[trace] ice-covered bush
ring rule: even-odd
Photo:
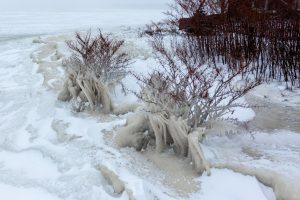
[[[241,76],[242,72],[248,69],[247,67],[234,71],[230,70],[225,66],[220,63],[216,63],[212,60],[203,59],[201,50],[199,46],[202,44],[198,37],[188,36],[174,36],[168,39],[158,36],[153,39],[153,47],[161,69],[157,70],[142,82],[147,81],[147,90],[153,93],[163,89],[164,96],[159,95],[158,98],[153,99],[153,95],[141,95],[141,98],[146,102],[161,106],[159,109],[167,110],[172,115],[186,119],[190,127],[198,127],[208,120],[221,118],[221,117],[233,112],[233,108],[244,106],[236,101],[261,82],[256,80],[250,75]]]
[[[94,37],[90,30],[86,34],[76,33],[75,41],[66,41],[67,45],[72,52],[72,54],[69,58],[65,59],[63,64],[66,68],[66,80],[63,89],[59,95],[58,99],[64,101],[68,101],[72,100],[76,102],[78,111],[82,110],[87,103],[90,106],[91,110],[95,110],[99,106],[105,113],[112,112],[113,106],[109,93],[109,89],[117,84],[122,84],[121,81],[126,75],[128,73],[127,68],[130,62],[128,55],[124,52],[120,52],[120,49],[124,43],[124,40],[119,40],[108,34],[105,34],[100,31]]]
[[[244,95],[250,90],[259,84],[259,81],[251,77],[241,76],[242,70],[236,71],[229,70],[224,65],[203,59],[199,46],[201,43],[196,37],[178,36],[155,36],[153,40],[153,47],[156,58],[160,64],[157,70],[153,71],[150,75],[145,77],[137,76],[137,78],[141,84],[141,92],[136,95],[144,102],[145,106],[139,113],[129,119],[126,126],[120,130],[116,141],[122,146],[135,146],[138,150],[145,147],[154,142],[157,152],[162,152],[166,146],[171,146],[178,155],[183,156],[187,156],[191,158],[198,172],[209,171],[209,166],[205,160],[200,146],[198,140],[202,140],[204,132],[203,127],[208,120],[219,119],[232,112],[235,107],[246,106],[235,101]],[[124,137],[132,138],[130,141],[124,142]]]

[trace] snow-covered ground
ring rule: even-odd
[[[133,69],[139,72],[144,72],[155,64],[146,41],[138,37],[136,32],[144,23],[161,18],[161,10],[107,10],[97,13],[0,13],[0,173],[0,200],[58,200],[129,199],[128,193],[114,194],[111,186],[101,174],[99,169],[101,165],[107,166],[124,182],[127,189],[131,191],[137,200],[167,199],[246,200],[259,200],[274,199],[274,195],[270,188],[264,186],[252,176],[247,176],[225,169],[213,169],[210,177],[204,175],[200,177],[193,172],[192,168],[186,160],[176,158],[170,151],[158,156],[150,152],[140,153],[128,148],[120,149],[115,145],[113,139],[116,127],[124,124],[127,116],[105,116],[88,113],[73,113],[68,104],[57,101],[57,96],[63,76],[63,68],[59,61],[52,58],[58,51],[65,55],[64,39],[69,38],[73,31],[99,27],[127,40],[126,47],[135,59]],[[247,134],[237,136],[233,134],[208,137],[205,142],[205,152],[211,163],[226,162],[242,164],[272,170],[287,177],[293,175],[293,181],[300,180],[300,134],[283,130],[271,133],[257,132],[253,135]],[[112,98],[119,104],[136,99],[132,96],[125,97],[118,93]],[[127,78],[124,83],[133,90],[137,85],[132,78]],[[39,36],[44,43],[39,44],[31,42]],[[252,111],[247,111],[247,116],[254,117]],[[40,59],[39,65],[33,62],[34,59]],[[242,116],[244,111],[240,110],[237,116]],[[58,37],[49,37],[54,34]]]

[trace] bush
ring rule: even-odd
[[[113,107],[109,93],[109,88],[113,87],[117,84],[122,84],[121,81],[126,75],[128,73],[127,68],[130,62],[128,55],[124,52],[120,52],[120,49],[124,43],[124,41],[113,38],[111,35],[105,34],[99,30],[98,34],[93,37],[90,30],[86,34],[76,33],[74,41],[67,41],[66,44],[72,52],[72,56],[65,60],[63,64],[66,68],[66,79],[63,90],[59,95],[59,100],[66,101],[75,100],[78,105],[76,109],[79,111],[82,110],[87,102],[93,111],[98,107],[102,107],[103,112],[107,113],[112,111]]]
[[[246,105],[236,103],[236,100],[240,98],[261,82],[253,79],[252,76],[240,76],[248,68],[246,67],[237,71],[228,70],[226,66],[214,62],[210,60],[205,60],[201,55],[200,47],[201,43],[197,38],[186,36],[173,36],[169,41],[165,38],[159,36],[154,38],[153,45],[156,57],[160,64],[162,70],[157,70],[152,73],[149,78],[145,78],[142,80],[144,91],[140,96],[146,103],[155,105],[160,110],[165,110],[171,115],[187,119],[189,127],[198,127],[208,120],[219,118],[229,113],[233,112],[233,108]]]
[[[136,76],[140,83],[142,89],[141,92],[136,94],[145,104],[145,108],[136,117],[132,117],[124,128],[120,130],[117,139],[120,146],[134,146],[138,150],[145,148],[155,140],[156,152],[162,152],[166,146],[171,146],[178,155],[190,157],[195,165],[196,170],[201,173],[205,170],[209,171],[209,167],[205,159],[198,141],[202,139],[204,132],[205,123],[209,120],[219,119],[228,114],[234,112],[233,108],[246,106],[236,101],[261,82],[251,77],[241,75],[246,67],[237,71],[230,70],[225,66],[206,59],[200,55],[203,53],[198,49],[202,42],[195,37],[174,35],[166,37],[162,36],[157,36],[153,37],[153,47],[156,59],[160,62],[160,67],[146,77]],[[124,142],[124,138],[132,140]]]
[[[129,117],[125,126],[119,130],[116,140],[120,147],[130,146],[134,147],[138,150],[146,149],[154,143],[156,151],[160,153],[167,147],[172,147],[175,153],[183,157],[187,156],[191,159],[197,172],[202,173],[205,171],[210,175],[210,167],[204,156],[201,146],[199,143],[203,139],[205,131],[205,123],[211,120],[220,119],[230,113],[234,112],[234,108],[247,106],[236,101],[261,82],[259,79],[249,74],[249,63],[245,62],[238,67],[232,66],[233,62],[227,62],[226,65],[221,64],[217,59],[219,55],[217,51],[219,47],[215,45],[213,36],[199,36],[191,34],[173,31],[181,16],[191,16],[196,12],[201,11],[201,7],[214,6],[207,4],[207,1],[195,1],[191,0],[187,1],[175,0],[175,4],[167,14],[171,17],[163,23],[152,24],[148,26],[149,30],[145,33],[150,35],[156,60],[160,63],[158,69],[153,71],[149,76],[135,76],[139,81],[141,88],[141,92],[136,94],[145,104],[144,109]]]
[[[150,37],[156,59],[159,63],[159,68],[147,76],[135,75],[141,86],[141,92],[136,94],[144,103],[144,107],[134,114],[128,117],[126,125],[119,130],[115,141],[122,147],[133,147],[137,150],[146,149],[150,146],[155,146],[156,151],[160,153],[166,148],[173,148],[176,155],[189,157],[192,161],[197,172],[201,173],[207,171],[210,175],[210,167],[203,154],[200,143],[204,137],[206,122],[227,117],[230,113],[234,112],[234,108],[248,106],[237,102],[242,97],[250,90],[260,84],[262,80],[266,81],[273,78],[280,80],[284,77],[284,81],[294,84],[300,80],[299,55],[299,18],[292,18],[286,19],[281,15],[274,20],[258,17],[254,10],[246,6],[241,10],[235,7],[229,13],[229,2],[237,2],[250,5],[248,1],[240,1],[174,0],[175,3],[167,14],[168,18],[162,22],[150,24],[145,32]],[[181,21],[183,25],[183,31],[178,30]],[[231,14],[235,17],[230,17],[227,13]],[[239,20],[239,15],[243,17]]]
[[[255,9],[248,1],[203,0],[175,0],[167,14],[168,18],[162,23],[151,24],[148,28],[147,33],[155,34],[172,33],[194,35],[203,44],[199,47],[203,55],[209,59],[214,59],[218,62],[225,64],[233,70],[239,70],[240,66],[248,65],[248,71],[244,71],[243,74],[249,73],[254,75],[258,80],[269,81],[284,81],[289,89],[293,86],[300,86],[300,44],[299,40],[300,32],[300,12],[296,10],[295,2],[289,2],[290,6],[279,8],[275,6],[272,10],[267,10],[258,2],[254,2]],[[179,31],[178,28],[179,28],[185,31]]]

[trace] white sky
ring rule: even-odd
[[[103,9],[110,9],[114,8],[119,9],[126,9],[130,8],[131,9],[134,7],[138,9],[167,9],[166,3],[172,2],[172,0],[0,0],[0,11],[95,11]]]

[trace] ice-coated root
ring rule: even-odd
[[[119,147],[133,147],[137,150],[139,151],[143,149],[148,143],[148,137],[149,133],[150,125],[148,121],[147,116],[144,112],[138,112],[129,116],[125,125],[119,129],[116,135],[115,141]]]
[[[139,111],[129,117],[128,118],[125,126],[121,127],[117,133],[115,139],[118,146],[123,147],[133,147],[138,150],[146,149],[151,142],[152,139],[155,140],[155,149],[157,153],[161,153],[167,147],[173,147],[174,151],[178,156],[191,158],[197,172],[201,174],[205,171],[210,175],[210,168],[208,163],[206,160],[199,142],[203,138],[204,130],[199,128],[190,133],[186,120],[177,119],[173,116],[168,119],[163,114],[159,113],[150,113],[143,111]]]
[[[156,146],[156,151],[161,153],[167,144],[168,145],[173,144],[173,148],[176,154],[182,157],[190,156],[197,172],[201,174],[205,171],[207,171],[207,174],[210,175],[210,168],[208,163],[204,155],[201,147],[198,140],[201,140],[204,134],[204,129],[199,128],[188,134],[189,130],[186,121],[181,119],[177,119],[172,115],[169,120],[165,118],[161,115],[157,114],[149,114],[149,120],[155,134]]]
[[[78,78],[77,77],[76,82],[79,86],[81,90],[84,94],[88,100],[90,106],[92,111],[96,110],[95,109],[96,96],[92,89],[92,84],[89,80],[85,80],[82,78]]]
[[[199,128],[195,130],[188,135],[189,156],[190,158],[191,156],[192,161],[197,172],[202,174],[205,170],[209,176],[211,173],[209,164],[205,158],[205,157],[200,144],[199,143],[199,139],[200,141],[203,137],[204,133],[204,129],[203,128]]]
[[[186,121],[179,119],[177,119],[173,116],[172,115],[168,121],[168,131],[171,137],[174,142],[174,149],[175,153],[182,157],[186,157],[188,154],[189,147],[188,140],[188,132],[189,130]]]
[[[154,132],[156,145],[156,151],[157,153],[161,153],[164,150],[165,146],[168,142],[168,134],[166,120],[161,114],[155,114],[157,115],[152,114],[154,115],[149,115],[149,121],[152,128]]]
[[[300,196],[300,185],[291,179],[285,178],[281,175],[277,173],[270,170],[264,169],[260,169],[253,167],[246,166],[235,164],[223,163],[219,163],[217,164],[213,164],[212,167],[215,168],[223,169],[225,168],[241,174],[252,176],[256,177],[258,181],[259,181],[265,185],[272,188],[275,194],[277,200],[299,200]]]
[[[67,77],[61,92],[60,92],[58,96],[58,100],[63,101],[69,101],[73,99],[75,99],[75,100],[79,97],[81,102],[88,102],[90,107],[92,111],[95,111],[96,107],[101,105],[101,106],[103,113],[107,114],[111,112],[113,112],[114,108],[108,89],[108,88],[105,84],[100,81],[96,81],[92,79],[88,79],[81,76],[76,73],[77,72],[71,71],[67,71]]]
[[[188,128],[186,124],[186,121],[178,119],[176,121],[175,117],[170,117],[172,118],[168,119],[162,114],[155,114],[149,113],[148,116],[151,127],[153,129],[155,138],[156,146],[156,151],[157,153],[161,153],[164,149],[166,145],[170,145],[174,144],[174,149],[175,153],[182,157],[187,156],[188,152],[188,142],[187,138],[188,132]]]
[[[102,106],[102,109],[105,114],[107,114],[113,111],[114,108],[113,105],[111,98],[109,94],[109,92],[108,88],[105,84],[101,83],[102,84],[96,84],[97,92],[99,95],[100,93],[100,102]]]

